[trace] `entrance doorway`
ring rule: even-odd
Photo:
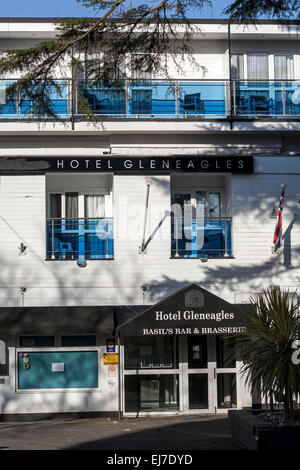
[[[233,340],[223,336],[212,336],[197,335],[193,336],[150,336],[124,337],[123,350],[123,413],[139,415],[162,412],[187,414],[192,413],[222,413],[226,410],[239,407],[239,393],[237,381],[238,362],[234,359],[228,362],[228,354],[233,345]]]

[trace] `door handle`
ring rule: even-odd
[[[216,368],[214,368],[214,379],[216,379]]]

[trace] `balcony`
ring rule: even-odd
[[[59,118],[69,120],[74,119],[83,121],[86,117],[85,103],[87,103],[97,118],[109,120],[113,119],[167,119],[176,120],[195,119],[212,120],[277,119],[300,119],[300,81],[294,80],[266,81],[240,80],[172,80],[127,81],[114,88],[81,80],[77,80],[77,87],[73,86],[72,80],[58,80],[59,92],[51,85],[46,87],[48,99]],[[20,101],[17,90],[13,97],[8,99],[7,90],[15,81],[0,79],[0,120],[21,119],[37,119],[37,104],[26,98]]]
[[[113,219],[47,219],[46,223],[47,233],[47,247],[46,260],[78,260],[80,264],[87,260],[113,259],[114,251],[113,226]]]
[[[294,118],[300,119],[300,81],[293,80],[285,81],[252,81],[234,80],[232,83],[232,104],[233,108],[232,112],[234,116],[250,118]]]
[[[172,217],[171,224],[171,258],[199,258],[205,260],[211,258],[225,258],[232,257],[231,232],[231,218],[215,219],[211,218],[202,220],[190,219],[190,220]]]

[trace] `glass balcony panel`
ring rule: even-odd
[[[107,87],[101,82],[97,83],[85,81],[80,81],[78,84],[79,93],[77,98],[78,114],[86,114],[86,104],[90,107],[92,111],[95,115],[122,115],[126,114],[126,96],[125,85],[121,83],[119,87],[111,88]]]
[[[50,83],[46,85],[46,93],[51,108],[60,118],[69,117],[73,114],[85,116],[90,108],[95,116],[114,118],[160,118],[179,119],[194,118],[223,119],[230,116],[230,111],[228,105],[228,84],[225,80],[215,81],[192,81],[132,80],[127,83],[121,82],[119,86],[109,87],[100,82],[96,83],[86,80],[77,80],[78,93],[72,94],[72,80],[57,80],[58,88]],[[268,117],[277,118],[300,118],[300,81],[290,79],[284,80],[270,80],[264,79],[258,80],[234,79],[231,83],[232,112],[234,117],[244,117],[250,119],[256,119]],[[17,81],[12,80],[0,79],[0,119],[20,119],[33,118],[39,115],[38,103],[21,91],[15,91],[10,98],[7,89]]]
[[[5,116],[9,117],[12,115],[16,115],[18,111],[17,102],[17,96],[15,92],[11,98],[8,97],[8,88],[15,83],[15,81],[9,80],[10,81],[5,80],[1,80],[0,83],[0,116],[6,117]]]
[[[296,116],[300,115],[300,81],[285,81],[280,83],[282,84],[277,86],[280,87],[280,90],[276,90],[276,96],[275,100],[276,104],[276,114],[284,115],[287,117]]]
[[[224,81],[214,82],[202,81],[204,82],[179,82],[179,90],[180,114],[185,115],[190,115],[215,116],[226,116],[225,92],[226,88]]]
[[[171,257],[178,258],[199,258],[203,257],[212,258],[232,257],[231,240],[231,219],[206,219],[203,221],[193,219],[189,222],[180,218],[173,218],[171,222]]]
[[[275,117],[296,117],[300,115],[300,82],[293,80],[258,81],[235,80],[233,87],[233,106],[235,115],[243,115],[249,117],[262,117],[266,116]]]
[[[251,116],[256,116],[271,115],[274,111],[274,82],[264,81],[235,81],[234,92],[235,90],[235,95],[233,98],[235,110],[236,114]]]
[[[176,91],[176,87],[175,82],[135,81],[137,82],[130,82],[129,91],[129,114],[138,115],[165,115],[167,116],[176,114],[176,101],[175,97]]]
[[[90,259],[112,259],[114,254],[113,223],[113,219],[79,219],[75,220],[69,219],[47,219],[47,259],[65,260]]]

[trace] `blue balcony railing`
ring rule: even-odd
[[[172,217],[171,224],[171,258],[221,258],[232,257],[231,230],[231,218],[195,220],[194,218],[189,220],[185,219]]]
[[[279,117],[287,118],[291,117],[300,118],[300,81],[292,80],[271,81],[234,80],[232,84],[233,108],[233,116],[242,116],[251,118],[268,117],[278,118]]]
[[[47,259],[52,260],[79,260],[82,264],[85,260],[112,259],[114,254],[113,219],[47,219]]]
[[[69,80],[58,80],[59,90],[54,86],[47,85],[45,91],[55,113],[62,119],[85,119],[87,111],[87,105],[98,119],[228,119],[291,118],[300,119],[300,81],[294,80],[266,80],[262,81],[244,80],[152,80],[145,81],[131,80],[120,83],[118,87],[108,87],[101,83],[96,84],[86,80],[77,80],[75,86],[75,81]],[[8,97],[8,88],[16,81],[0,79],[0,119],[25,119],[38,117],[38,104],[16,89],[12,96]]]

